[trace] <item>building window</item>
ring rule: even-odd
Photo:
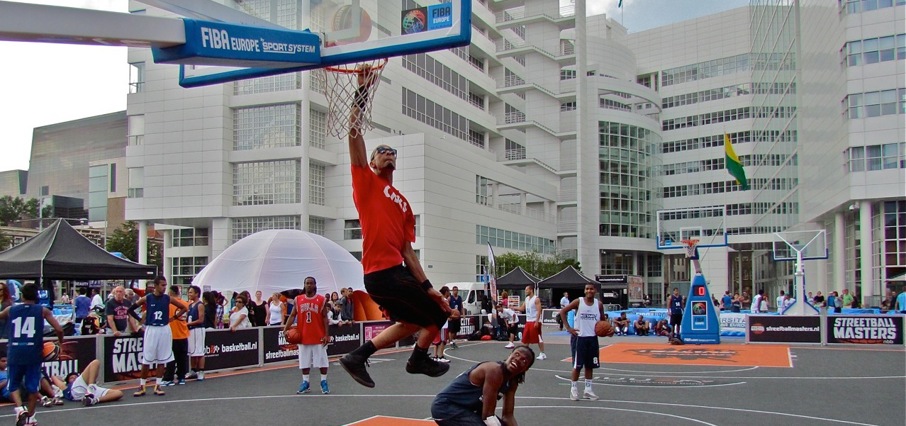
[[[403,88],[402,93],[402,113],[406,116],[412,118],[460,139],[466,141],[470,141],[469,136],[470,123],[468,119],[438,104],[431,100],[427,99],[413,91]]]
[[[144,91],[145,73],[145,62],[137,62],[135,63],[130,63],[129,84],[129,94],[140,93]]]
[[[301,88],[301,73],[288,73],[278,75],[258,78],[246,79],[234,82],[234,95],[240,95],[275,92],[290,90],[297,90]]]
[[[180,258],[172,258],[172,267],[170,279],[170,284],[187,285],[191,284],[193,278],[208,264],[208,257],[182,257]]]
[[[142,166],[137,168],[128,168],[128,185],[127,198],[143,198],[144,186],[144,170]]]
[[[325,205],[325,175],[326,167],[322,164],[311,161],[309,163],[309,203],[317,205]]]
[[[233,164],[233,205],[239,206],[256,205],[288,204],[300,203],[301,195],[299,170],[300,165],[298,160],[278,160],[261,162],[239,163]]]
[[[900,114],[904,114],[904,107],[906,107],[906,88],[900,88],[881,91],[849,94],[843,103],[848,109],[847,115],[850,119],[876,117],[880,116]]]
[[[208,246],[209,242],[209,228],[188,228],[186,229],[176,229],[171,232],[171,243],[170,247],[187,247]]]
[[[267,216],[263,217],[252,217],[234,218],[231,220],[232,236],[232,244],[251,234],[265,230],[276,229],[291,229],[300,230],[301,223],[300,216]]]
[[[469,142],[473,145],[480,148],[484,148],[485,144],[485,133],[480,131],[469,129]]]
[[[543,254],[556,254],[556,245],[555,241],[547,238],[514,232],[480,225],[476,225],[476,243],[481,245],[490,244],[491,246],[522,251],[535,252]]]
[[[344,240],[355,240],[362,239],[361,225],[359,220],[346,220],[344,226]]]
[[[247,150],[268,148],[301,146],[301,129],[299,121],[299,104],[284,104],[243,108],[236,108],[233,112],[234,127],[233,138],[233,150]]]
[[[491,190],[490,187],[490,182],[487,178],[480,176],[476,175],[476,203],[480,205],[490,205],[491,198],[490,197]]]
[[[325,112],[314,109],[310,109],[309,126],[309,142],[311,147],[322,149],[325,149],[326,145],[326,136],[327,132],[326,128],[327,116]]]
[[[131,115],[127,117],[127,145],[132,146],[136,146],[143,145],[143,139],[145,132],[145,115],[137,114],[139,115]]]
[[[506,160],[522,160],[526,158],[526,147],[516,142],[509,139],[505,139],[505,156]]]
[[[309,218],[309,232],[319,235],[324,236],[325,232],[325,219],[321,217],[311,216]]]

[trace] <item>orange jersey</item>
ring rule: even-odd
[[[301,344],[307,345],[322,344],[321,339],[327,336],[323,311],[325,307],[326,301],[325,297],[319,294],[310,298],[303,294],[296,297],[294,308],[296,312],[297,329],[302,337]]]
[[[403,264],[402,251],[406,244],[415,242],[415,219],[410,205],[405,197],[388,182],[377,175],[368,167],[360,167],[352,166],[352,175],[353,197],[359,216],[363,239],[362,265],[365,274],[382,270]]]
[[[189,331],[187,326],[186,317],[186,312],[177,320],[172,319],[175,313],[178,308],[170,303],[169,308],[169,313],[171,320],[169,321],[169,325],[171,329],[172,337],[174,340],[185,339],[189,339]]]

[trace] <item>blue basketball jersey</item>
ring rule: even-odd
[[[671,295],[670,297],[669,306],[672,314],[683,314],[683,308],[682,304],[683,298],[682,296],[675,296]]]
[[[9,319],[7,324],[9,340],[8,357],[8,363],[20,365],[40,364],[43,358],[43,331],[44,327],[43,306],[34,304],[19,304],[11,307],[9,313]]]
[[[202,302],[196,302],[189,305],[187,316],[187,322],[191,322],[196,321],[199,317],[199,308],[202,304]],[[191,329],[200,328],[204,327],[203,323],[196,325],[189,325],[188,328]]]
[[[164,294],[160,296],[156,296],[152,293],[149,293],[145,296],[146,300],[146,311],[145,324],[152,326],[164,326],[168,325],[169,319],[169,311],[170,299],[168,295]]]

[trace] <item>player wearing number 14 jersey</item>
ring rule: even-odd
[[[43,358],[43,332],[45,320],[54,327],[60,346],[63,342],[63,331],[50,310],[36,303],[38,299],[38,284],[30,283],[22,287],[23,303],[8,307],[0,312],[0,319],[8,319],[7,323],[9,340],[8,347],[8,389],[15,406],[15,411],[17,418],[17,426],[37,425],[34,416],[41,376],[41,366]],[[23,405],[19,388],[23,381],[27,398],[27,406]]]
[[[328,331],[328,313],[325,296],[318,294],[316,280],[312,277],[306,277],[304,281],[304,294],[295,297],[294,306],[284,327],[284,331],[291,327],[295,318],[297,329],[301,337],[301,343],[299,347],[299,368],[302,369],[303,379],[296,394],[310,393],[310,388],[309,374],[312,367],[320,368],[320,385],[323,394],[329,394],[329,389],[327,381],[328,359],[326,348],[329,342]]]

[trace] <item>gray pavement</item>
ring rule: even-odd
[[[794,368],[728,367],[606,363],[595,374],[595,392],[602,398],[598,401],[572,401],[568,399],[570,365],[561,360],[569,356],[568,337],[554,327],[545,327],[548,359],[536,362],[518,393],[516,415],[521,425],[582,424],[661,425],[705,424],[710,425],[777,424],[804,425],[906,425],[906,352],[903,347],[794,346],[790,349]],[[380,352],[373,357],[370,371],[378,387],[370,390],[357,384],[334,362],[328,375],[332,394],[294,395],[302,375],[294,365],[209,374],[207,380],[166,388],[167,396],[132,397],[130,389],[122,401],[86,408],[76,403],[37,411],[41,425],[108,425],[139,424],[226,425],[271,424],[343,425],[378,415],[429,419],[432,397],[459,373],[479,361],[504,359],[508,352],[500,342],[461,342],[459,349],[446,351],[452,360],[450,372],[440,379],[409,375],[403,370],[409,351]],[[663,338],[631,336],[601,339],[601,344],[626,343],[663,343]],[[13,423],[11,406],[3,407],[0,422]],[[742,343],[741,339],[723,339],[727,342]]]

